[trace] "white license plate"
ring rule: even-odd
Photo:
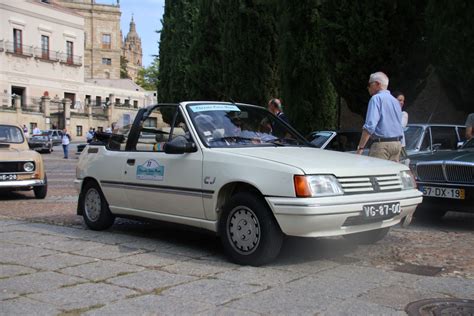
[[[401,210],[399,201],[394,203],[387,203],[381,204],[365,205],[363,206],[363,210],[365,214],[366,217],[373,218],[390,218],[398,214],[400,214]]]
[[[434,187],[428,186],[421,186],[419,191],[422,191],[424,196],[428,196],[444,198],[455,199],[465,199],[465,189],[453,188]]]
[[[10,181],[15,180],[17,179],[17,175],[15,174],[4,174],[0,175],[0,181]]]

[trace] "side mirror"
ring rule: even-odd
[[[188,142],[186,143],[179,143],[175,144],[171,143],[166,143],[164,146],[164,152],[167,154],[180,154],[196,152],[197,150],[196,144],[192,142]]]
[[[463,147],[464,143],[465,142],[460,141],[462,142],[458,142],[457,145],[457,149],[459,149]]]

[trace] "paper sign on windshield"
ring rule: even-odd
[[[194,105],[190,106],[191,110],[196,113],[200,112],[213,111],[233,111],[240,112],[240,110],[237,106],[233,105],[225,104],[204,104],[202,105]]]

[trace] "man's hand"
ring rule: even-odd
[[[355,152],[360,155],[363,154],[364,149],[362,148],[359,149]]]
[[[363,128],[361,138],[358,146],[357,149],[356,153],[360,155],[361,154],[362,154],[367,143],[371,135],[364,129]]]

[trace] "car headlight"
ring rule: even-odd
[[[294,183],[296,195],[298,197],[318,197],[339,195],[343,195],[344,193],[340,185],[335,176],[331,175],[310,175],[306,176],[296,175],[294,177]]]
[[[23,167],[24,171],[29,172],[30,172],[34,171],[35,167],[34,163],[32,162],[27,162],[23,164]]]
[[[402,186],[402,187],[404,190],[417,188],[416,187],[416,184],[415,179],[412,172],[407,170],[401,172],[400,175]]]

